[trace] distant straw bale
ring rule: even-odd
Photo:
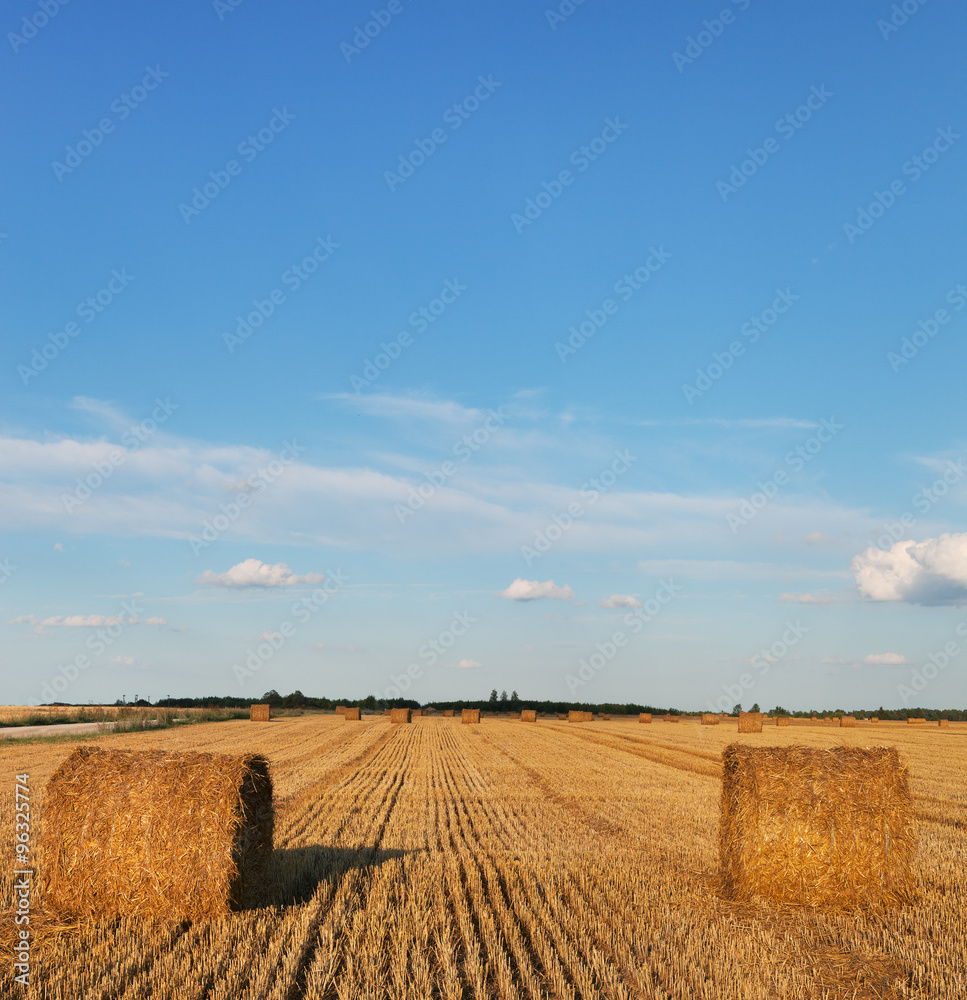
[[[949,724],[950,724],[948,719],[938,719],[938,727],[943,728],[949,728]]]
[[[390,720],[391,724],[406,724],[411,722],[411,716],[412,710],[408,708],[392,708],[390,711]]]
[[[258,754],[230,755],[159,750],[136,751],[79,747],[58,767],[46,786],[43,833],[40,848],[44,905],[49,911],[67,919],[125,916],[179,920],[219,916],[258,903],[271,855],[274,820],[272,784],[266,759]]]
[[[926,718],[914,717],[907,717],[907,724],[926,724]]]
[[[790,724],[790,718],[787,716],[777,716],[775,720],[777,727],[788,727]]]
[[[412,710],[412,718],[419,718],[423,716],[423,711],[420,709]]]
[[[612,717],[611,714],[602,714],[601,717],[602,721],[611,721]]]
[[[841,729],[842,728],[855,728],[857,719],[853,716],[844,716],[839,719]]]
[[[561,721],[568,721],[568,713],[557,713],[557,719]]]
[[[715,714],[703,713],[701,716],[701,725],[705,726],[718,725],[720,722],[719,716]]]
[[[250,704],[250,721],[270,721],[270,704]]]
[[[665,714],[663,717],[663,721],[671,723],[676,723],[680,722],[680,716],[669,714]]]
[[[582,711],[570,710],[567,717],[569,722],[582,722],[587,721],[587,713]]]
[[[454,717],[454,709],[446,709],[443,713],[444,717],[450,718]]]
[[[890,905],[913,902],[915,885],[912,867],[915,851],[912,801],[906,772],[894,747],[754,747],[732,743],[723,753],[724,768],[721,807],[720,846],[724,896],[736,901],[832,907]]]
[[[481,718],[481,711],[478,709],[463,709],[461,718],[462,724],[480,724]]]
[[[521,710],[520,721],[529,723],[537,721],[537,714],[536,710]]]
[[[872,717],[870,720],[871,723],[879,723],[879,721],[880,721],[878,717]]]
[[[761,713],[755,712],[744,712],[740,711],[738,725],[738,732],[743,733],[762,733],[762,717]]]
[[[360,721],[360,707],[348,707],[344,709],[343,716],[346,721]]]
[[[341,715],[345,713],[348,707],[344,705],[337,705],[334,710],[336,715]]]
[[[640,724],[652,724],[652,713],[639,713],[639,718],[638,720]]]

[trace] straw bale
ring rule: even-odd
[[[250,721],[270,721],[270,704],[250,704]]]
[[[938,719],[938,727],[943,728],[949,728],[949,719]]]
[[[912,717],[908,717],[907,722],[909,724],[926,724],[926,718]]]
[[[407,708],[394,708],[390,710],[390,720],[391,724],[405,724],[411,722],[411,709]]]
[[[344,719],[347,721],[360,721],[360,707],[347,707],[343,713]]]
[[[337,715],[343,714],[347,711],[347,706],[343,705],[337,705],[334,710]]]
[[[840,718],[839,723],[841,728],[856,728],[856,718],[852,716],[844,716]]]
[[[443,713],[444,717],[451,718],[454,716],[454,709],[446,709]]]
[[[196,752],[107,750],[89,746],[76,749],[53,774],[46,787],[40,856],[45,909],[63,918],[108,918],[125,915],[176,921],[216,916],[259,903],[271,854],[274,822],[272,784],[266,759],[259,754],[227,755]]]
[[[916,847],[912,802],[907,775],[895,747],[755,747],[733,743],[723,751],[724,772],[721,805],[720,848],[724,895],[732,900],[833,907],[905,904],[914,900],[913,861]]]
[[[775,720],[777,727],[788,727],[790,724],[790,718],[787,716],[777,716]]]
[[[755,712],[740,712],[738,724],[738,732],[743,733],[762,733],[762,717],[761,713]]]
[[[880,721],[878,717],[872,717],[870,720],[871,723],[879,723],[879,721]]]
[[[600,718],[604,721],[611,721],[612,717],[611,714],[602,714]]]
[[[481,720],[481,711],[478,709],[463,709],[462,711],[461,720],[462,724],[480,724]]]
[[[664,722],[676,723],[680,722],[680,716],[667,714],[663,718]]]
[[[521,710],[520,722],[537,722],[537,714],[536,710]]]
[[[582,722],[586,721],[586,712],[573,710],[568,712],[568,722]]]
[[[417,710],[412,710],[412,718],[419,718],[423,716],[423,711],[419,709],[415,709]]]
[[[640,724],[652,724],[652,717],[651,713],[639,713],[639,718],[638,720]]]
[[[701,725],[718,725],[720,721],[719,716],[715,714],[703,713],[701,716]]]

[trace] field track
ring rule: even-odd
[[[11,983],[9,959],[0,970],[0,996],[60,1000],[357,1000],[388,997],[415,1000],[649,998],[664,1000],[785,1000],[865,998],[967,998],[967,724],[944,729],[886,724],[846,730],[801,726],[739,737],[734,722],[712,727],[621,721],[574,724],[545,719],[530,725],[497,718],[462,727],[459,719],[424,718],[393,727],[380,716],[349,723],[333,716],[309,715],[263,723],[232,721],[162,731],[91,737],[104,746],[264,752],[271,761],[277,801],[276,852],[264,907],[210,922],[164,927],[102,922],[49,932],[35,957],[30,993]],[[739,740],[759,745],[896,745],[910,770],[920,826],[919,906],[883,914],[737,908],[716,897],[720,754],[726,743]],[[2,745],[0,857],[13,859],[13,775],[29,772],[35,834],[43,820],[43,784],[77,742]],[[12,861],[0,873],[5,900],[12,898]]]

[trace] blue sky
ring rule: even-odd
[[[89,700],[294,690],[338,696],[484,697],[494,686],[532,697],[703,707],[738,701],[799,708],[963,704],[967,583],[962,348],[967,301],[963,15],[951,0],[934,0],[902,18],[886,1],[841,5],[561,3],[351,3],[334,12],[303,4],[42,5],[18,0],[4,9],[0,328],[5,342],[0,419],[0,624],[8,700]]]

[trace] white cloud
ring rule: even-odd
[[[640,602],[632,595],[618,594],[613,594],[606,599],[601,601],[600,606],[603,608],[638,608],[642,606]]]
[[[133,657],[120,655],[113,658],[113,662],[118,663],[124,665],[133,665],[135,661]]]
[[[164,626],[168,624],[167,620],[162,617],[150,617],[144,620],[144,624],[149,625]]]
[[[464,658],[457,663],[453,665],[455,669],[473,669],[481,667],[480,663],[471,659]]]
[[[321,574],[296,575],[285,563],[266,564],[256,558],[249,558],[235,565],[225,572],[220,574],[208,569],[198,578],[198,582],[203,585],[235,588],[248,587],[281,587],[319,584],[326,578]]]
[[[570,586],[558,587],[552,579],[544,582],[523,580],[523,578],[518,578],[507,588],[496,596],[509,600],[526,601],[540,599],[573,600],[575,596]]]
[[[779,595],[778,601],[784,603],[795,603],[807,605],[826,605],[832,603],[833,599],[831,596],[823,594],[814,594],[798,592],[793,593],[787,592]]]
[[[906,657],[901,654],[891,652],[883,653],[869,654],[864,658],[863,663],[869,664],[889,666],[904,665],[910,662]]]
[[[30,624],[40,627],[64,627],[68,628],[85,627],[101,627],[122,624],[139,624],[138,619],[126,618],[120,615],[111,616],[97,615],[87,615],[55,616],[41,619],[34,615],[23,615],[10,621],[9,624]]]
[[[872,601],[902,601],[910,603],[932,605],[955,604],[967,601],[967,533],[951,534],[945,533],[936,538],[915,542],[911,540],[898,541],[888,550],[869,548],[852,559],[852,571],[860,593]]]
[[[58,542],[54,546],[54,550],[57,551],[63,552],[64,548],[63,544]]]

